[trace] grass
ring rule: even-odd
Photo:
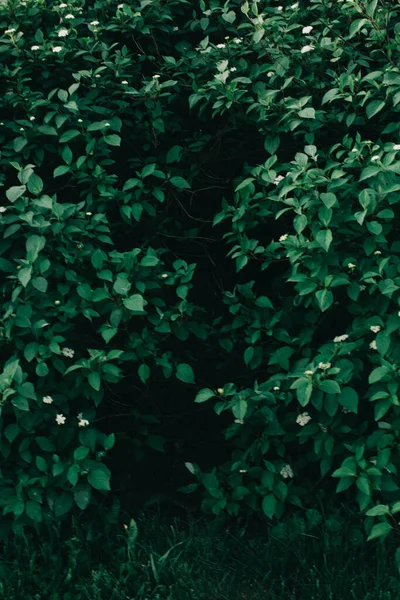
[[[395,542],[392,537],[383,542],[364,544],[359,536],[360,521],[351,511],[325,519],[313,528],[301,519],[292,519],[272,528],[260,522],[253,528],[228,523],[220,519],[211,520],[207,518],[165,519],[158,509],[143,514],[134,521],[117,522],[113,525],[103,525],[99,517],[86,524],[75,519],[66,538],[59,527],[40,539],[36,533],[10,539],[0,547],[0,600],[329,600],[398,600],[400,596],[400,581],[394,560]],[[346,528],[341,525],[344,515],[346,519]]]

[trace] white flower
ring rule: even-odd
[[[302,33],[304,34],[308,34],[313,30],[313,26],[305,26],[304,28],[303,26]]]
[[[160,76],[159,74],[156,74],[152,76],[153,79],[157,79],[161,77]]]
[[[234,37],[233,42],[237,44],[241,44],[242,42],[243,41],[239,38],[235,38]]]
[[[320,423],[319,424],[319,425],[322,431],[325,433],[327,432],[327,428],[323,425]]]
[[[399,310],[398,315],[400,318],[400,312]]]
[[[297,416],[296,423],[299,424],[301,426],[303,426],[307,424],[311,419],[308,412],[305,412]]]
[[[366,287],[365,285],[360,285],[360,290],[363,291],[367,288]]]
[[[393,150],[400,150],[400,144],[396,144],[393,146]]]
[[[232,67],[231,66],[230,71],[233,72],[237,71],[237,68],[236,67]]]
[[[58,300],[57,300],[53,303],[56,305],[60,305],[60,301]]]
[[[90,22],[91,27],[92,26],[96,26],[99,25],[99,22],[95,20],[95,21]]]
[[[372,155],[371,161],[376,161],[380,159],[379,155],[374,155],[373,157]]]
[[[80,123],[84,121],[82,119],[78,119],[78,123],[79,121]]]
[[[275,74],[274,73],[273,71],[269,71],[268,73],[267,71],[267,76],[270,77],[271,77]]]
[[[63,48],[60,46],[55,46],[57,47],[53,47],[52,50],[53,52],[57,53],[61,52]]]
[[[293,478],[294,475],[291,467],[287,464],[281,469],[280,473],[283,478]]]
[[[283,234],[285,235],[280,236],[279,241],[281,242],[286,241],[286,240],[288,236],[288,234]]]
[[[221,43],[222,44],[217,44],[217,46],[215,47],[222,49],[223,47],[224,49],[226,45]]]
[[[282,11],[283,10],[283,6],[279,6],[278,5],[277,10]]]
[[[326,363],[320,362],[318,366],[318,368],[322,370],[326,370],[330,368],[331,367],[331,363]]]
[[[179,29],[179,27],[175,26],[173,28],[174,31],[178,31]]]
[[[284,178],[284,176],[280,175],[278,175],[273,182],[274,185],[278,185]]]
[[[59,8],[66,8],[67,6],[67,4],[65,3],[61,3],[59,6]]]
[[[34,121],[35,120],[35,116],[33,116],[29,117],[30,122],[31,121]]]
[[[305,375],[310,376],[314,374],[314,371],[310,370],[306,370],[304,373]]]
[[[351,411],[351,410],[346,407],[342,407],[342,409],[341,409],[343,413],[347,414],[353,411]]]
[[[122,9],[124,6],[124,4],[119,4],[117,7],[118,9]]]
[[[239,424],[244,424],[244,421],[239,419],[235,419],[234,422],[234,423]]]
[[[348,263],[347,266],[349,269],[353,269],[357,266],[356,265],[352,263]]]
[[[63,348],[62,351],[61,351],[64,356],[68,358],[73,358],[74,354],[74,350],[73,350],[69,348]]]
[[[301,49],[301,53],[304,53],[314,50],[314,47],[311,45],[307,45],[305,46]]]
[[[7,211],[7,208],[2,206],[0,206],[0,213],[3,213]]]
[[[345,334],[341,336],[336,336],[333,341],[335,342],[333,343],[339,343],[348,339],[349,336],[346,334]]]
[[[80,419],[78,423],[79,428],[80,427],[84,427],[89,425],[89,421],[84,419]]]
[[[382,254],[382,252],[378,250],[374,252],[374,255],[378,255]]]
[[[7,34],[10,34],[15,32],[16,31],[15,28],[11,28],[4,31],[6,32],[3,33]]]
[[[67,29],[63,28],[58,31],[58,37],[65,37],[69,35],[69,31]]]
[[[123,80],[122,82],[121,80],[121,84],[126,85],[128,84],[128,81],[127,80]]]
[[[66,418],[64,415],[60,414],[59,413],[56,417],[56,420],[57,424],[61,425],[65,424]]]
[[[86,212],[86,214],[85,212],[86,216],[92,216],[92,212]]]
[[[356,152],[359,150],[356,148],[354,148],[350,151],[352,152]]]
[[[168,276],[168,274],[166,273],[164,273],[160,276],[163,278],[167,278]]]
[[[34,45],[31,47],[31,51],[36,51],[40,49],[40,46],[36,45]]]
[[[48,404],[52,404],[53,402],[53,400],[51,396],[47,396],[43,397],[43,403]]]
[[[377,325],[375,326],[371,326],[370,329],[373,333],[378,333],[381,329],[381,327]]]
[[[81,419],[83,419],[83,413],[79,413],[77,416],[78,420]]]
[[[76,17],[72,14],[68,14],[63,18],[68,19],[73,19]]]
[[[20,127],[20,131],[24,131],[26,130],[22,127]]]
[[[243,469],[240,469],[239,472],[242,473],[247,473],[247,470]]]
[[[373,340],[369,345],[370,348],[374,350],[377,350],[377,345],[376,340]]]
[[[276,386],[272,389],[275,391],[279,391],[280,389],[280,387],[278,386]]]

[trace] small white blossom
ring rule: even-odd
[[[128,84],[128,81],[127,80],[123,80],[122,82],[121,80],[121,84],[126,85]]]
[[[352,263],[348,263],[347,267],[350,269],[354,269],[356,266],[356,265]]]
[[[68,358],[73,358],[74,354],[74,350],[73,350],[69,348],[63,348],[62,351],[61,351],[64,356]]]
[[[370,348],[374,350],[377,350],[377,345],[376,340],[373,340],[369,345]]]
[[[119,4],[117,7],[118,9],[122,9],[124,6],[124,4]]]
[[[280,175],[278,175],[273,182],[274,185],[278,185],[284,178],[284,176]]]
[[[283,234],[285,235],[280,236],[279,241],[282,242],[286,241],[286,240],[288,236],[288,234]]]
[[[400,144],[396,144],[393,146],[393,150],[400,150]]]
[[[310,51],[314,50],[314,47],[311,45],[305,45],[301,50],[301,52],[302,54]]]
[[[375,326],[370,326],[370,330],[374,333],[378,333],[381,329],[381,327],[377,325]]]
[[[95,26],[99,25],[99,22],[97,20],[90,22],[90,24],[91,26]]]
[[[342,407],[342,409],[341,409],[343,413],[347,414],[352,412],[351,410],[346,407]]]
[[[283,10],[283,6],[278,6],[277,9],[278,11],[282,11]]]
[[[175,26],[173,28],[174,31],[178,31],[179,29],[179,27]]]
[[[243,469],[240,469],[239,472],[242,473],[247,473],[247,470]]]
[[[59,8],[67,8],[68,5],[65,3],[61,3],[59,6]]]
[[[331,363],[326,363],[320,362],[318,366],[318,368],[322,370],[326,370],[330,368],[331,367]]]
[[[57,47],[53,47],[52,50],[54,53],[58,53],[61,52],[63,48],[60,46],[55,46]]]
[[[79,428],[80,427],[84,427],[89,425],[89,421],[84,419],[80,419],[78,423]]]
[[[280,389],[280,387],[278,386],[274,386],[273,390],[275,391],[279,391]]]
[[[58,37],[65,37],[69,35],[69,31],[67,29],[63,28],[58,31]]]
[[[233,42],[237,44],[241,44],[242,42],[243,41],[239,38],[235,38],[234,37]]]
[[[376,466],[377,462],[377,460],[373,460],[375,459],[368,461],[375,466]]]
[[[60,305],[60,301],[58,300],[57,300],[53,303],[56,305]]]
[[[153,79],[157,79],[161,77],[159,74],[156,74],[152,76]]]
[[[217,44],[217,46],[215,47],[222,49],[223,47],[224,49],[226,45],[221,43],[222,44]]]
[[[86,216],[92,216],[92,212],[86,212],[86,214],[85,212]]]
[[[168,274],[166,273],[164,273],[160,276],[163,278],[167,278],[168,276]]]
[[[234,422],[234,423],[239,424],[244,424],[244,421],[239,419],[235,419]]]
[[[374,255],[381,255],[382,253],[382,252],[378,250],[374,252]]]
[[[40,49],[40,46],[38,45],[34,45],[31,47],[31,51],[36,51]]]
[[[398,315],[400,318],[400,312],[399,310]]]
[[[59,413],[56,417],[56,421],[58,425],[62,425],[65,424],[66,418],[64,415],[60,414]]]
[[[297,416],[296,423],[299,424],[301,426],[305,426],[311,419],[308,412],[305,412]]]
[[[294,9],[298,8],[299,5],[296,1],[296,3],[290,6],[290,8],[294,10]]]
[[[379,155],[374,155],[373,157],[372,155],[371,161],[376,161],[380,159]]]
[[[302,33],[304,34],[308,34],[313,30],[313,26],[305,26],[304,28],[303,26]]]
[[[322,431],[325,433],[327,432],[327,428],[323,425],[320,423],[319,424],[319,425]]]
[[[275,74],[274,73],[273,71],[269,71],[268,73],[267,71],[267,76],[270,77],[271,77]]]
[[[83,121],[83,120],[79,118],[78,121],[78,122],[82,123]]]
[[[3,206],[0,206],[0,213],[3,213],[7,211],[7,208]]]
[[[48,404],[52,404],[53,402],[53,400],[51,396],[47,396],[43,397],[43,403]]]
[[[31,121],[34,121],[35,120],[35,116],[33,116],[29,117],[30,122]]]
[[[361,291],[363,291],[367,288],[366,287],[365,285],[361,285],[359,286]]]
[[[78,420],[81,419],[83,419],[83,413],[79,413],[77,416]]]
[[[348,339],[349,336],[346,334],[345,334],[341,336],[336,336],[333,341],[336,343],[339,343]]]
[[[230,71],[233,72],[237,71],[237,68],[236,67],[232,67],[231,66]]]
[[[26,130],[22,127],[21,126],[19,130],[21,131],[25,131]]]
[[[6,34],[11,34],[15,32],[16,31],[15,28],[11,28],[6,30],[3,32]]]
[[[284,479],[289,478],[293,478],[294,475],[291,467],[287,464],[281,469],[280,473],[281,475]]]
[[[68,14],[63,18],[68,19],[73,19],[76,17],[72,14]]]
[[[350,151],[352,152],[356,152],[359,150],[356,148],[354,148]]]
[[[305,375],[310,376],[314,374],[314,371],[310,370],[306,370],[304,373]]]

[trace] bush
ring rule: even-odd
[[[147,446],[161,450],[164,442],[152,429],[157,414],[140,401],[161,382],[179,381],[186,406],[191,396],[199,403],[213,399],[215,412],[227,417],[225,436],[230,455],[210,472],[193,462],[186,464],[199,481],[184,490],[204,489],[203,509],[216,514],[261,511],[269,518],[281,517],[288,508],[310,505],[316,486],[338,479],[336,492],[346,492],[367,515],[366,529],[370,539],[389,533],[400,506],[397,482],[399,421],[398,377],[400,360],[399,255],[396,209],[400,180],[398,107],[400,98],[398,7],[383,3],[317,1],[282,7],[269,2],[160,2],[145,0],[134,5],[105,2],[46,5],[28,0],[0,4],[2,86],[0,139],[4,206],[1,213],[0,261],[3,303],[1,355],[3,359],[1,431],[2,475],[0,505],[18,527],[62,517],[76,505],[82,510],[111,487],[106,455],[118,438],[109,428],[113,392],[130,398],[123,417],[137,428],[132,440],[139,457]],[[185,261],[197,243],[203,253],[195,263]],[[211,256],[205,242],[214,242]],[[174,397],[174,408],[184,405]]]

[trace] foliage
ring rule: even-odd
[[[2,84],[0,137],[2,197],[0,257],[2,306],[1,337],[2,376],[0,505],[4,515],[11,514],[16,527],[61,517],[76,505],[82,510],[111,487],[106,455],[119,437],[101,427],[110,416],[112,389],[133,397],[132,389],[149,390],[160,380],[175,381],[189,398],[192,389],[197,403],[212,402],[216,413],[231,421],[224,430],[231,457],[210,471],[190,461],[187,468],[199,479],[185,491],[204,490],[203,509],[212,513],[262,510],[269,519],[280,518],[289,507],[308,507],[316,486],[337,480],[336,493],[346,492],[365,514],[370,540],[390,532],[400,501],[398,484],[400,415],[397,391],[400,360],[399,253],[396,207],[400,188],[399,133],[399,8],[388,2],[315,0],[307,5],[277,6],[271,2],[146,1],[118,4],[103,0],[87,5],[5,0],[0,5]],[[162,441],[149,430],[157,417],[134,398],[125,417],[137,426],[136,449],[140,455],[145,445],[162,450]],[[209,292],[205,282],[211,278],[206,249],[196,263],[185,260],[193,243],[207,239],[210,219],[223,256],[214,251],[214,276],[221,277],[223,293]]]

